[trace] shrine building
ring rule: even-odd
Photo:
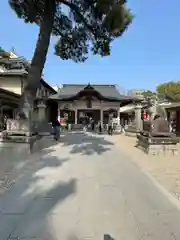
[[[107,123],[110,114],[112,114],[114,118],[120,117],[120,107],[132,103],[136,103],[137,99],[127,96],[120,94],[116,86],[117,85],[111,85],[107,84],[107,85],[90,84],[84,85],[86,84],[64,84],[59,90],[56,94],[50,96],[48,100],[58,103],[58,116],[63,118],[66,115],[68,115],[68,122],[74,124],[80,124],[83,122],[83,118],[87,116],[93,118],[95,122],[102,121],[103,123]]]

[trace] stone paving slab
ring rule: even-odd
[[[113,143],[113,139],[109,136],[101,136],[88,133],[77,133],[71,134],[67,134],[58,145],[51,147],[52,152],[34,160],[32,166],[18,182],[17,181],[11,190],[0,198],[0,207],[7,210],[1,212],[0,221],[3,220],[3,225],[0,224],[0,240],[24,239],[53,240],[102,240],[105,234],[109,234],[113,238],[119,240],[123,239],[130,240],[175,240],[180,238],[180,230],[179,226],[180,218],[180,210],[140,169]],[[22,203],[22,207],[16,207],[18,211],[11,207],[14,202],[13,197]],[[13,210],[8,212],[8,207]],[[83,148],[80,147],[83,141]],[[89,146],[91,151],[87,151]],[[7,228],[3,228],[6,224]]]

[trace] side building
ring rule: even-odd
[[[15,117],[17,112],[18,103],[21,95],[26,84],[28,75],[28,71],[30,64],[24,57],[20,57],[12,53],[0,56],[0,116],[1,120],[5,115],[11,118]],[[52,102],[48,102],[48,97],[53,94],[58,92],[52,87],[41,77],[40,86],[38,89],[34,106],[34,119],[41,119],[45,118],[51,121],[56,117],[57,117],[55,111],[53,114],[54,104],[52,108]]]

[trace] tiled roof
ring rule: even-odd
[[[104,97],[112,99],[121,100],[131,99],[131,97],[123,95],[120,94],[116,87],[116,85],[98,85],[92,84],[91,86]],[[82,84],[64,84],[63,86],[57,94],[51,96],[50,98],[53,99],[64,99],[72,97],[76,95],[86,87],[88,85]]]
[[[0,76],[1,76],[14,75],[12,76],[16,75],[18,76],[19,75],[24,75],[29,73],[25,70],[23,69],[13,69],[11,70],[7,70],[3,72],[0,72]]]
[[[24,68],[20,69],[16,69],[6,70],[2,72],[1,70],[0,75],[1,76],[16,76],[27,75],[28,73],[28,69],[30,65],[30,62],[28,61],[23,57],[19,57],[15,58],[3,59],[1,57],[0,62],[1,63],[17,63],[19,62],[24,64]],[[54,88],[49,85],[42,77],[41,79],[41,83],[45,85],[47,88],[51,89],[54,94],[58,93],[57,92]]]

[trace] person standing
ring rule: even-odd
[[[4,116],[3,123],[3,130],[6,130],[7,128],[7,116]]]
[[[95,129],[95,122],[93,118],[91,121],[91,127],[93,133]]]
[[[101,135],[102,131],[102,124],[100,120],[98,123],[99,134],[100,133]]]
[[[57,118],[53,124],[54,132],[54,140],[58,141],[60,137],[60,123]]]
[[[113,130],[113,119],[110,115],[108,123],[108,134],[112,136]]]

